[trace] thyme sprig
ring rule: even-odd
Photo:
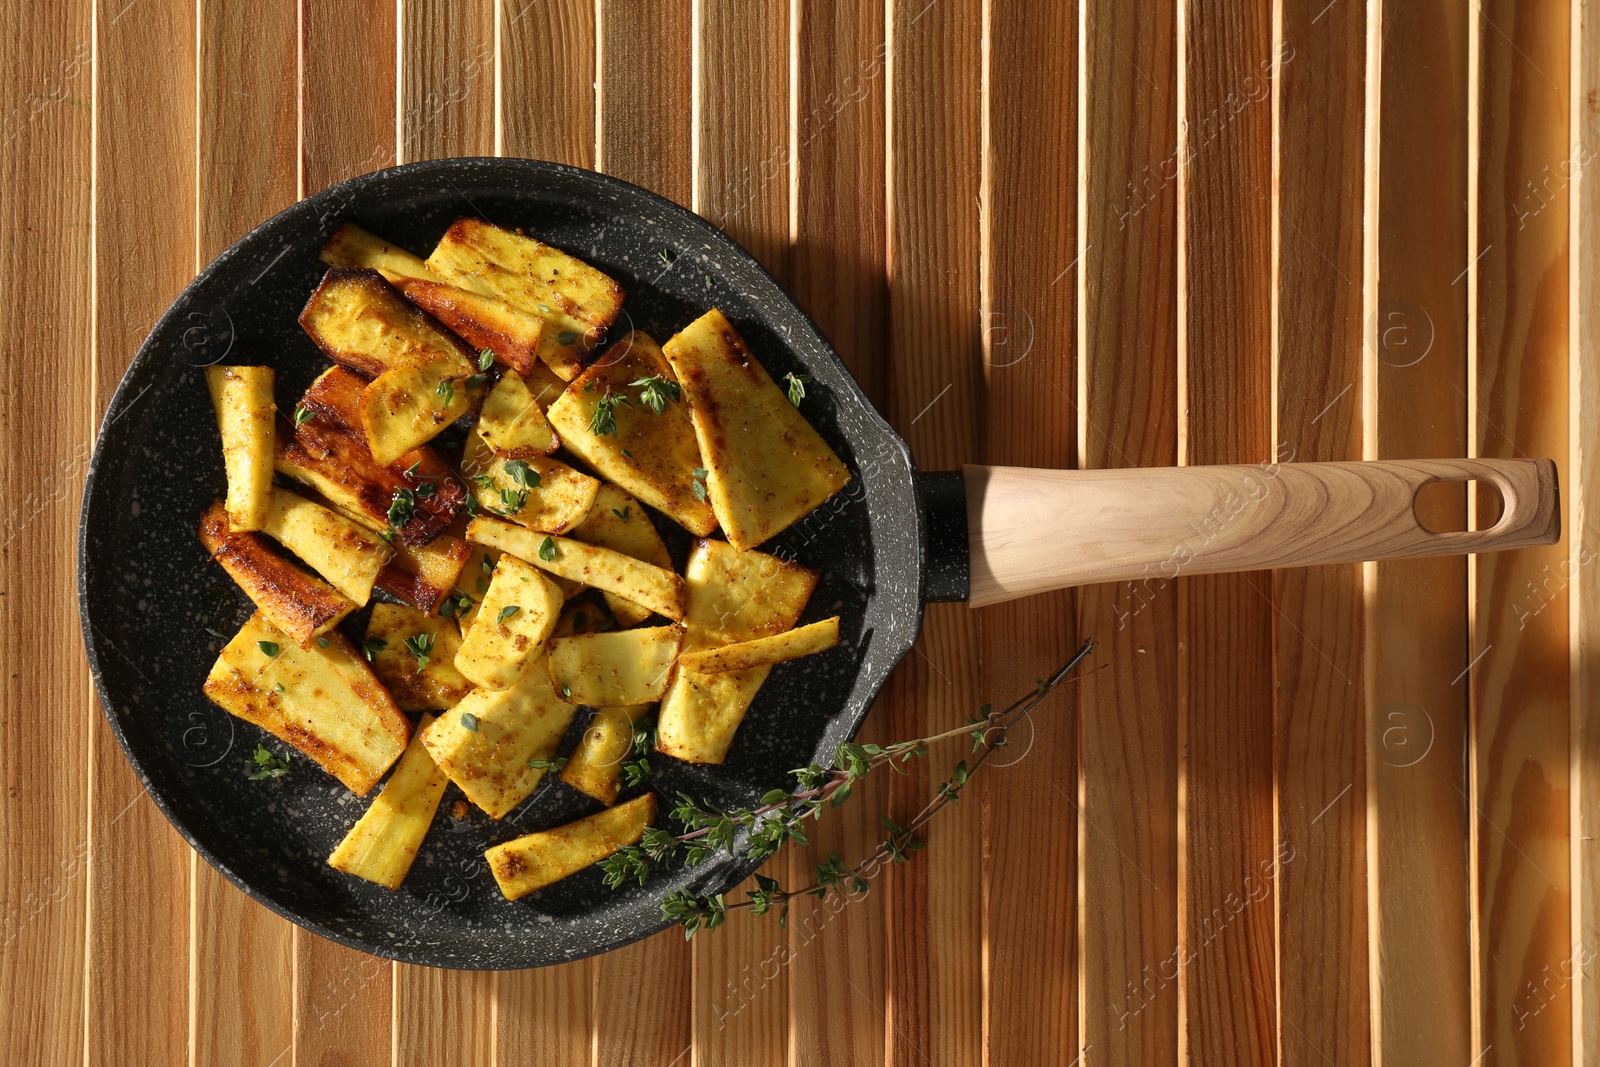
[[[608,389],[597,403],[590,420],[589,431],[593,436],[617,436],[618,432],[615,420],[615,411],[618,406],[632,406],[633,401],[624,394],[614,394]]]
[[[739,828],[749,828],[741,856],[767,859],[787,841],[810,844],[803,823],[848,800],[855,785],[881,767],[906,775],[909,761],[926,756],[932,745],[964,735],[973,740],[972,760],[960,760],[923,808],[905,826],[881,816],[885,836],[871,855],[849,868],[835,852],[816,866],[813,884],[788,890],[774,879],[759,874],[747,900],[728,902],[723,894],[698,894],[678,888],[663,899],[663,916],[683,926],[686,938],[721,924],[728,912],[747,909],[758,915],[779,907],[781,923],[786,921],[790,901],[795,897],[868,892],[868,879],[886,864],[906,862],[927,843],[918,833],[942,809],[955,802],[983,764],[1008,741],[1009,731],[1070,676],[1095,646],[1091,638],[1051,677],[1039,680],[1033,690],[998,711],[986,704],[963,725],[925,737],[886,745],[843,743],[837,748],[832,768],[815,764],[793,771],[799,789],[794,794],[778,788],[766,793],[756,807],[722,811],[680,792],[670,814],[685,830],[677,835],[661,827],[647,827],[639,844],[623,848],[601,863],[606,885],[617,889],[629,881],[644,882],[655,869],[677,861],[692,869],[716,853],[734,854]]]
[[[670,403],[681,400],[681,388],[678,382],[661,375],[654,375],[637,379],[628,384],[640,389],[639,402],[657,416],[662,415]]]

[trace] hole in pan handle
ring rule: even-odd
[[[961,471],[918,475],[928,524],[927,597],[930,601],[965,599],[976,608],[1053,589],[1106,582],[1167,583],[1183,575],[1472,553],[1554,544],[1561,534],[1556,465],[1549,459],[1444,459],[1208,466],[1075,471],[968,465]],[[1488,482],[1504,501],[1500,517],[1489,529],[1434,532],[1417,520],[1417,491],[1432,482],[1463,480]]]

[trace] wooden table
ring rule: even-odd
[[[39,0],[3,5],[3,288],[3,650],[0,1060],[7,1064],[978,1064],[1569,1065],[1599,1058],[1600,746],[1595,727],[1600,590],[1589,501],[1600,491],[1599,185],[1600,1],[1109,0],[1057,3],[882,0],[501,0],[497,4],[416,0]],[[97,419],[147,328],[197,269],[260,220],[329,183],[399,161],[496,153],[560,160],[638,181],[714,219],[765,260],[810,310],[928,469],[970,461],[1080,467],[1421,456],[1552,456],[1560,463],[1569,535],[1558,548],[1479,558],[1238,575],[1085,589],[983,611],[940,605],[865,730],[877,741],[926,733],[1023,690],[1091,633],[1103,668],[1040,714],[1019,758],[932,827],[928,849],[838,914],[798,909],[787,931],[745,915],[688,945],[671,933],[602,958],[536,972],[474,975],[395,966],[308,936],[254,904],[196,858],[142,794],[96,708],[79,637],[73,584],[77,502]],[[914,810],[953,752],[912,778],[873,783],[772,868],[800,880],[830,849],[858,858],[875,844],[879,813]]]

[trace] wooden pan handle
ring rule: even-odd
[[[1555,464],[1549,460],[1468,460],[1462,459],[1184,467],[1077,471],[980,466],[964,467],[970,553],[970,605],[978,607],[1057,588],[1116,581],[1169,580],[1181,575],[1470,553],[1555,543],[1560,523]],[[1415,513],[1416,493],[1429,482],[1475,480],[1492,483],[1503,497],[1503,514],[1490,530],[1435,533],[1422,526]]]

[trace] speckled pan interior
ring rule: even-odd
[[[395,893],[333,871],[324,859],[366,806],[303,757],[279,781],[249,782],[249,755],[268,735],[210,705],[199,688],[220,647],[251,612],[250,603],[206,556],[194,534],[203,507],[226,488],[202,367],[223,361],[275,366],[278,405],[286,411],[326,363],[295,320],[322,271],[317,250],[337,223],[350,218],[424,256],[453,219],[468,214],[527,231],[592,263],[619,280],[628,293],[620,329],[641,328],[662,341],[712,305],[722,308],[775,378],[791,371],[812,377],[804,411],[856,476],[848,489],[766,547],[822,573],[803,622],[840,613],[844,647],[774,669],[720,768],[696,767],[654,756],[654,787],[669,797],[679,789],[722,805],[748,804],[772,787],[792,787],[789,769],[829,758],[835,746],[855,732],[877,691],[916,637],[922,614],[924,523],[910,454],[873,409],[817,328],[751,255],[694,214],[626,182],[553,164],[510,159],[460,159],[413,164],[363,176],[307,199],[261,225],[206,268],[156,324],[125,375],[102,424],[85,491],[80,531],[79,590],[84,638],[105,713],[130,763],[164,814],[205,859],[258,901],[318,934],[385,957],[443,967],[501,969],[551,964],[613,949],[663,929],[659,900],[678,885],[710,892],[734,887],[755,865],[727,858],[618,892],[606,889],[594,867],[512,904],[500,896],[481,856],[487,846],[594,811],[599,805],[549,776],[534,795],[499,823],[474,809],[459,821],[442,812],[404,886]],[[581,711],[562,750],[569,751],[589,713]],[[110,831],[107,847],[141,847]],[[346,624],[357,637],[365,627],[364,611]],[[670,538],[681,566],[686,537]],[[462,796],[451,786],[443,809]]]

